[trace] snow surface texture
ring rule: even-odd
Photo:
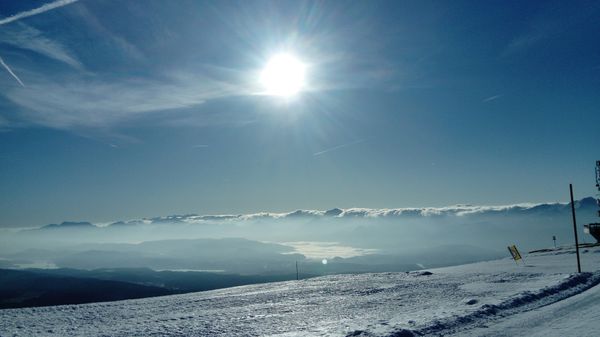
[[[525,256],[526,265],[518,265],[508,258],[494,261],[408,273],[390,273],[328,276],[305,280],[246,286],[199,293],[114,302],[34,308],[0,310],[0,336],[221,336],[418,336],[422,335],[493,336],[597,336],[595,329],[600,313],[600,272],[595,272],[600,266],[600,246],[582,250],[582,266],[585,273],[575,274],[575,253],[567,248]]]

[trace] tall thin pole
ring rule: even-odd
[[[574,205],[573,191],[572,184],[569,184],[570,190],[571,204],[573,223],[576,250],[577,260],[577,264],[578,272],[581,273],[580,257],[579,250],[578,238],[576,222],[575,206]]]
[[[299,276],[298,265],[298,261],[296,261],[296,272],[297,280],[299,280]]]

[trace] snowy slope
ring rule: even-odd
[[[486,328],[477,328],[460,335],[467,336],[514,336],[519,335],[535,337],[562,336],[594,337],[599,335],[600,309],[600,286],[595,286],[589,290],[562,301],[527,312],[522,313],[517,316],[512,316],[508,319],[500,321],[493,325]]]
[[[547,336],[584,335],[592,330],[600,308],[600,290],[596,286],[600,281],[600,247],[584,249],[582,256],[584,273],[575,275],[575,255],[568,249],[526,255],[526,266],[518,265],[508,259],[430,270],[432,274],[426,272],[335,275],[306,280],[247,286],[197,293],[136,300],[80,305],[0,310],[0,336],[76,336],[165,336],[386,336],[437,335],[520,335],[527,336],[537,334]],[[577,325],[580,333],[571,334],[557,328]]]

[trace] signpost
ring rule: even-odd
[[[524,264],[524,261],[515,244],[507,247],[509,251],[515,262],[515,263],[519,264],[517,262],[518,260],[522,260]]]
[[[572,216],[575,240],[576,253],[577,257],[577,267],[578,273],[581,273],[580,256],[579,251],[578,236],[576,222],[575,208],[574,204],[573,191],[572,184],[569,184],[571,201]]]

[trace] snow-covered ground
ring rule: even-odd
[[[575,252],[568,248],[526,255],[524,266],[507,259],[416,272],[326,276],[307,280],[245,286],[206,292],[126,301],[36,308],[0,310],[0,336],[166,336],[402,336],[425,335],[491,336],[596,336],[600,314],[600,285],[600,246],[582,249],[582,274],[576,274]]]

